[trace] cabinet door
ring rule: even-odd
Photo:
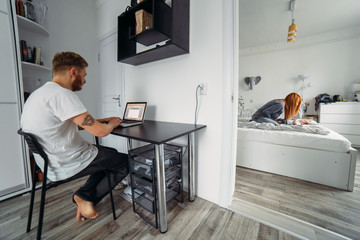
[[[7,13],[8,12],[7,8],[7,4],[6,1],[2,0],[0,2],[0,11],[5,12],[3,13]]]
[[[20,101],[18,100],[17,91],[17,85],[18,77],[17,62],[15,47],[14,33],[10,11],[0,11],[0,54],[0,70],[1,76],[0,99],[0,110],[1,114],[0,121],[0,131],[1,135],[0,140],[0,161],[1,165],[0,170],[0,199],[2,199],[15,194],[18,192],[27,188],[29,184],[27,174],[27,169],[22,141],[21,137],[17,133],[19,126]],[[5,3],[8,10],[9,8],[10,1],[6,1],[0,0]]]
[[[18,104],[8,104],[0,103],[0,110],[1,114],[0,123],[0,130],[1,134],[0,141],[0,160],[1,164],[0,171],[0,197],[26,188],[28,184],[26,180],[26,168],[24,160],[22,143],[21,137],[17,133],[19,126],[18,121],[19,117]]]
[[[10,15],[4,12],[0,12],[0,34],[1,32],[0,39],[0,54],[1,52],[0,61],[1,84],[0,93],[0,102],[8,102],[6,103],[13,102],[11,103],[17,102],[16,79],[16,70],[17,72],[16,63],[16,55],[14,46],[12,25],[10,21]]]

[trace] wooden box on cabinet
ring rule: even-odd
[[[135,13],[136,19],[136,34],[139,34],[144,31],[152,28],[152,15],[149,13],[142,9]]]

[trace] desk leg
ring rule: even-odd
[[[194,154],[195,148],[195,133],[193,132],[188,135],[188,171],[189,175],[188,182],[189,187],[188,191],[189,193],[188,198],[190,202],[191,202],[195,200],[195,152]]]
[[[128,138],[127,147],[128,153],[132,148],[132,139]]]
[[[167,218],[166,199],[166,195],[165,176],[164,155],[164,146],[165,145],[161,144],[159,145],[155,145],[156,168],[157,176],[157,187],[159,211],[159,218],[160,232],[163,233],[167,232],[168,228],[167,227]]]

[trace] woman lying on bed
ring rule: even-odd
[[[274,125],[285,124],[302,125],[306,124],[310,124],[310,122],[306,120],[296,120],[298,119],[292,120],[292,119],[298,112],[300,108],[302,101],[301,96],[295,93],[291,93],[284,99],[274,99],[267,103],[263,106],[257,111],[256,111],[252,117],[252,121],[260,123],[273,123]],[[285,119],[280,119],[279,116],[285,111]]]

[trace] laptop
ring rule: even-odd
[[[123,117],[123,122],[118,126],[121,127],[128,127],[138,125],[143,123],[144,119],[147,102],[127,102]]]

